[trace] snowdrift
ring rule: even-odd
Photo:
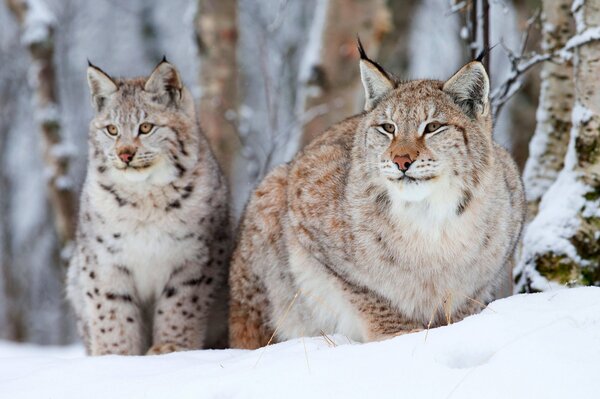
[[[0,398],[28,398],[92,399],[103,398],[396,398],[599,398],[597,379],[600,372],[600,288],[576,288],[536,294],[520,295],[494,302],[480,314],[452,325],[369,344],[355,344],[340,336],[297,339],[254,351],[231,350],[184,352],[152,357],[129,357],[109,356],[98,358],[87,358],[80,347],[50,348],[0,343]]]

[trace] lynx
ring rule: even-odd
[[[425,80],[399,82],[366,55],[359,42],[361,80],[365,90],[366,102],[364,112],[333,126],[296,156],[290,163],[277,167],[265,178],[252,195],[242,222],[240,239],[232,259],[231,272],[230,345],[241,348],[255,348],[266,345],[272,335],[279,341],[301,336],[338,333],[360,342],[379,340],[461,319],[480,310],[490,300],[512,258],[524,218],[523,191],[517,167],[506,151],[493,142],[488,79],[485,69],[478,60],[468,63],[447,81]]]
[[[214,299],[226,279],[230,235],[227,186],[208,144],[198,125],[190,92],[185,88],[175,67],[163,59],[148,78],[114,79],[100,69],[90,64],[87,73],[95,114],[89,128],[89,165],[82,193],[75,251],[69,268],[67,293],[77,315],[79,331],[90,355],[117,354],[129,355],[156,354],[174,351],[201,348],[204,344]]]

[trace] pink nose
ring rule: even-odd
[[[126,151],[119,154],[118,155],[119,157],[124,163],[129,164],[133,158],[135,154],[135,152],[131,153],[133,152]]]
[[[400,156],[396,155],[393,160],[393,163],[395,163],[401,171],[405,172],[409,168],[413,161],[412,160],[409,155],[410,154],[405,154]]]

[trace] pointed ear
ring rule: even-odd
[[[146,82],[144,88],[145,91],[156,95],[154,100],[165,105],[174,104],[178,104],[182,97],[183,84],[177,69],[164,58],[156,67]]]
[[[472,61],[466,65],[453,75],[443,86],[443,91],[450,95],[458,106],[471,118],[475,119],[480,116],[488,114],[489,108],[489,81],[488,76],[482,63],[477,61]]]
[[[96,112],[100,112],[103,108],[106,102],[106,99],[117,91],[118,87],[111,77],[99,68],[93,65],[88,60],[87,79],[92,98],[92,104]]]
[[[358,49],[360,56],[360,70],[361,78],[365,91],[365,111],[369,111],[373,109],[380,99],[391,90],[395,88],[396,85],[394,81],[386,71],[378,64],[368,58],[359,38],[357,38],[358,44]]]

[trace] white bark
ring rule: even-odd
[[[564,165],[556,180],[542,197],[539,212],[525,232],[523,244],[523,255],[518,269],[519,283],[518,290],[546,290],[557,285],[600,285],[600,147],[600,62],[600,41],[594,40],[574,49],[574,105],[571,119],[572,127]],[[600,25],[600,0],[574,1],[572,9],[576,21],[577,37],[587,37],[591,29]]]
[[[541,87],[539,104],[536,116],[537,122],[536,130],[529,145],[529,157],[526,164],[523,177],[525,186],[528,205],[528,219],[534,218],[540,199],[554,181],[562,168],[569,138],[569,132],[571,128],[571,113],[573,105],[572,61],[566,61],[561,63],[547,62],[543,64],[541,74]],[[547,53],[555,52],[564,47],[574,32],[570,9],[571,0],[544,0],[543,4],[542,23],[542,50]]]
[[[42,138],[44,158],[46,166],[48,185],[48,194],[54,218],[54,224],[61,248],[67,247],[74,238],[75,230],[75,202],[74,185],[68,174],[69,161],[71,156],[71,148],[64,139],[61,129],[60,111],[58,101],[54,60],[54,35],[56,20],[43,0],[7,0],[7,4],[21,25],[22,29],[22,42],[27,46],[32,60],[31,73],[34,78],[32,82],[36,97],[36,116]]]

